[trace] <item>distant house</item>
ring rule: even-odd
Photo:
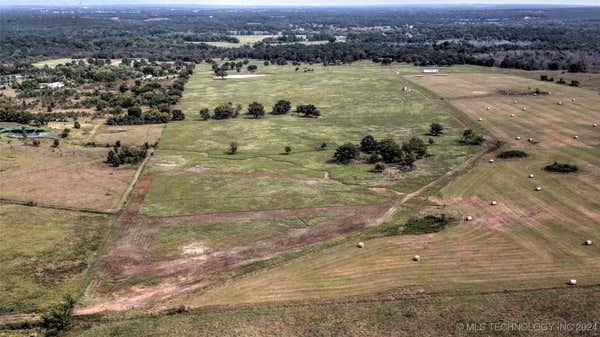
[[[153,78],[153,75],[149,74],[143,77],[145,78],[143,79],[150,80]]]
[[[439,71],[439,69],[433,68],[427,68],[423,70],[423,73],[438,73]]]

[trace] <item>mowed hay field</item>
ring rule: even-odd
[[[57,148],[52,147],[51,139],[44,139],[38,147],[30,145],[23,145],[20,140],[0,141],[0,198],[25,202],[31,202],[42,205],[110,211],[117,208],[119,200],[129,185],[135,172],[135,167],[124,166],[115,169],[104,163],[108,149],[85,147],[69,144],[62,144]]]
[[[591,91],[555,85],[504,75],[474,74],[465,73],[414,79],[416,83],[437,93],[475,119],[483,118],[482,125],[505,143],[502,149],[522,149],[531,155],[527,158],[514,160],[500,160],[492,154],[484,156],[472,170],[459,177],[430,199],[422,214],[448,213],[461,219],[470,214],[474,221],[462,221],[440,233],[414,236],[408,235],[391,236],[367,241],[365,249],[357,249],[352,243],[331,248],[266,271],[256,273],[189,298],[196,306],[331,298],[356,295],[365,295],[396,289],[409,293],[452,291],[482,291],[566,286],[568,279],[576,279],[578,284],[595,284],[599,282],[600,250],[597,243],[600,239],[600,170],[600,129],[591,127],[593,122],[600,120],[600,97]],[[539,87],[553,91],[551,96],[532,96],[506,97],[497,92],[502,89],[523,89]],[[577,164],[581,171],[575,174],[550,174],[541,169],[555,160]],[[535,145],[527,143],[529,136],[541,142]],[[413,255],[421,255],[421,263],[412,262]],[[596,244],[584,247],[584,240],[593,240]],[[498,201],[497,207],[489,205],[492,200]],[[490,158],[496,159],[493,164],[487,163]],[[563,105],[557,105],[556,100],[563,100]],[[513,140],[517,135],[522,137],[520,141]],[[537,186],[543,187],[541,191],[534,191]],[[518,117],[509,117],[512,112]],[[568,101],[575,96],[575,102]]]
[[[59,301],[66,292],[76,297],[82,294],[88,280],[86,272],[111,227],[112,218],[106,215],[96,215],[77,212],[4,204],[0,204],[0,315],[8,313],[25,313],[38,312]]]

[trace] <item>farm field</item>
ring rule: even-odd
[[[445,213],[463,220],[468,214],[474,221],[461,221],[456,225],[436,234],[390,236],[368,240],[365,249],[357,249],[351,241],[290,262],[187,297],[184,301],[195,306],[329,299],[350,296],[360,296],[397,289],[409,293],[457,291],[491,291],[509,289],[524,289],[565,286],[568,279],[577,279],[578,284],[598,284],[597,270],[600,263],[600,251],[596,245],[583,246],[585,240],[600,241],[600,204],[595,196],[599,194],[600,134],[591,124],[600,120],[599,97],[591,91],[535,81],[513,76],[472,73],[452,73],[448,76],[405,77],[415,83],[442,96],[446,101],[466,112],[475,120],[482,118],[481,125],[505,143],[500,150],[521,149],[529,154],[528,158],[504,160],[494,157],[498,152],[485,155],[469,172],[460,176],[430,198],[419,214]],[[546,173],[542,168],[555,161],[573,163],[580,167],[580,172],[573,174]],[[538,88],[552,92],[552,96],[530,95],[511,97],[500,94],[498,90]],[[421,255],[419,264],[411,260],[414,255]],[[498,202],[496,206],[489,205],[493,199]]]
[[[107,252],[100,262],[80,313],[92,313],[107,310],[122,310],[150,303],[219,282],[220,272],[237,273],[237,268],[287,252],[299,250],[347,235],[366,226],[375,226],[386,220],[406,201],[484,149],[460,145],[457,141],[468,122],[462,114],[422,90],[418,90],[391,69],[368,63],[334,67],[314,66],[311,72],[296,71],[294,66],[259,66],[258,73],[268,76],[238,79],[215,80],[207,65],[201,64],[187,85],[180,107],[187,116],[185,121],[169,123],[162,135],[160,145],[135,190]],[[430,156],[418,161],[414,172],[371,173],[372,164],[340,165],[330,161],[335,149],[346,142],[358,143],[367,133],[381,139],[390,137],[400,143],[413,136],[425,138],[433,120],[444,125],[444,133],[429,148]],[[267,110],[279,99],[290,99],[292,105],[314,103],[321,111],[321,118],[301,118],[293,114],[281,116],[267,115],[262,119],[199,120],[199,111],[228,101],[245,106],[255,100],[264,104]],[[239,143],[237,154],[227,154],[231,141]],[[291,154],[284,154],[284,146],[292,146]],[[231,224],[241,227],[232,231]]]
[[[145,142],[151,145],[158,141],[164,128],[164,125],[157,124],[151,125],[139,125],[131,126],[127,125],[115,126],[111,126],[102,124],[97,130],[90,140],[94,142],[99,146],[107,144],[114,145],[118,140],[123,144],[142,146]]]
[[[93,148],[65,143],[58,147],[52,147],[52,141],[48,139],[41,140],[41,144],[37,147],[30,145],[23,145],[20,140],[0,140],[0,198],[44,205],[105,211],[111,211],[118,207],[118,201],[129,185],[135,172],[135,168],[125,166],[118,168],[113,168],[104,163],[107,152],[106,148]]]
[[[0,274],[2,278],[0,285],[0,318],[3,314],[40,312],[60,299],[66,293],[77,295],[82,294],[88,282],[86,273],[103,243],[112,224],[112,218],[106,215],[102,215],[6,204],[0,204]]]
[[[127,337],[139,337],[152,335],[167,336],[175,331],[179,337],[205,336],[229,336],[241,334],[245,336],[438,336],[473,336],[475,332],[466,330],[466,324],[476,322],[527,322],[545,324],[564,322],[592,323],[600,314],[598,303],[600,291],[596,286],[588,288],[562,289],[516,293],[503,293],[463,296],[448,296],[426,297],[393,301],[377,301],[362,303],[294,306],[270,308],[253,307],[230,310],[208,310],[156,317],[146,317],[108,322],[88,321],[84,318],[75,323],[75,328],[67,336],[89,337],[117,335]],[[563,331],[554,335],[569,336],[594,335],[595,331],[580,331]],[[493,331],[486,326],[486,336],[500,336],[515,335],[515,332]],[[548,336],[549,331],[529,331],[519,335],[536,336]]]

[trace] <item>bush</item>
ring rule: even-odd
[[[384,163],[378,163],[374,165],[373,172],[378,173],[380,173],[384,171],[385,169],[386,168]]]
[[[480,145],[484,143],[485,142],[485,138],[481,135],[478,134],[474,132],[470,129],[468,129],[463,132],[463,135],[459,142],[466,145]]]
[[[401,234],[426,234],[438,232],[443,230],[454,220],[450,217],[446,217],[445,213],[439,216],[429,215],[419,218],[413,218],[409,219],[404,228]]]
[[[38,139],[34,139],[32,143],[34,145],[32,146],[38,147],[40,145],[40,141]]]
[[[291,102],[286,100],[279,100],[273,107],[271,113],[272,114],[276,115],[287,114],[291,109]]]
[[[290,146],[285,146],[284,150],[286,155],[290,153],[291,153],[292,149]]]
[[[552,172],[563,173],[571,173],[576,172],[579,170],[577,166],[569,164],[563,163],[554,162],[553,164],[545,166],[545,170]]]
[[[378,145],[378,143],[373,136],[369,135],[366,135],[361,141],[360,146],[360,150],[366,153],[371,153],[377,151]]]
[[[229,154],[231,154],[232,155],[237,153],[238,149],[238,144],[236,142],[232,142],[230,143],[230,147]]]
[[[61,303],[57,304],[47,313],[42,316],[41,321],[41,325],[46,331],[46,336],[55,336],[65,329],[70,325],[72,317],[72,312],[75,304],[75,300],[71,295],[67,294],[64,299]]]
[[[59,139],[54,139],[53,142],[53,147],[57,147],[61,144],[60,143]]]
[[[65,128],[62,132],[61,134],[61,138],[66,138],[68,137],[70,133],[70,129],[69,128]]]
[[[201,121],[202,120],[206,120],[210,119],[211,115],[210,117],[209,109],[207,108],[202,108],[199,113]]]
[[[80,125],[79,121],[76,120],[74,123],[74,126],[72,126],[76,129],[80,129],[81,127],[81,123]]]
[[[171,119],[174,121],[181,121],[185,119],[185,115],[182,111],[178,109],[175,109],[171,111]]]
[[[528,154],[526,152],[519,150],[510,150],[502,152],[501,153],[497,155],[497,158],[503,159],[518,158],[524,158],[528,157]]]
[[[219,105],[213,109],[213,118],[219,120],[231,118],[234,118],[238,116],[238,112],[236,108],[235,111],[231,102],[228,103]]]
[[[438,136],[443,133],[443,126],[439,123],[435,123],[435,122],[430,125],[430,130],[429,134],[432,136]]]
[[[316,117],[320,116],[320,112],[313,104],[310,104],[306,105],[298,105],[296,109],[296,112],[303,115],[303,117]]]
[[[257,102],[252,102],[254,103],[249,104],[247,112],[248,115],[252,116],[256,119],[257,119],[265,115],[265,111],[263,105]]]
[[[338,163],[347,164],[353,160],[357,159],[360,153],[358,149],[354,144],[350,143],[346,143],[338,148],[335,153],[333,157]]]

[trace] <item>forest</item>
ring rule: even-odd
[[[333,65],[362,60],[371,60],[385,64],[396,62],[442,66],[460,64],[468,64],[530,70],[562,70],[574,72],[597,71],[600,67],[600,40],[588,38],[600,35],[600,8],[569,8],[455,8],[451,10],[421,7],[417,8],[280,9],[240,9],[232,10],[178,7],[172,8],[73,8],[29,9],[23,8],[4,10],[0,15],[0,75],[18,74],[25,63],[54,58],[95,58],[100,59],[145,58],[151,61],[197,61],[211,58],[258,59],[274,62],[281,60]],[[239,43],[239,36],[268,35],[253,44],[239,44],[237,48],[223,48],[210,43],[215,42]],[[303,41],[324,41],[314,45]]]

